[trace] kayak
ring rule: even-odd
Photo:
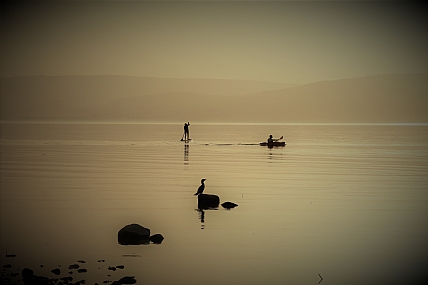
[[[281,142],[277,141],[278,142],[270,142],[272,143],[265,142],[261,142],[260,145],[261,146],[275,147],[280,146],[285,146],[286,144],[285,142]]]

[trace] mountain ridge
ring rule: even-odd
[[[57,82],[48,82],[53,77],[26,77],[2,78],[2,120],[55,120],[122,121],[179,122],[183,121],[220,122],[284,122],[297,123],[301,122],[348,123],[428,123],[428,74],[388,74],[336,80],[321,81],[297,86],[284,85],[264,82],[212,79],[179,79],[147,78],[119,76],[75,76],[55,78]]]

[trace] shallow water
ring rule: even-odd
[[[60,267],[62,276],[69,276],[67,266],[83,259],[87,273],[73,273],[75,280],[85,279],[90,284],[116,280],[124,276],[134,276],[139,284],[317,284],[322,276],[322,284],[421,284],[427,279],[428,257],[428,126],[392,125],[242,125],[191,124],[190,129],[191,143],[181,143],[182,124],[2,124],[1,161],[1,252],[14,253],[16,257],[0,256],[2,264],[11,264],[12,268],[3,270],[3,275],[18,272],[25,267],[33,269],[35,274],[54,277],[50,270]],[[124,225],[138,223],[166,237],[161,245],[122,246],[117,243],[117,233]],[[231,201],[238,204],[238,208],[197,211],[195,193],[201,178],[207,178],[205,193],[218,194],[222,202]],[[271,149],[257,145],[271,133],[276,137],[283,135],[288,146]],[[124,264],[124,269],[112,271],[106,268]],[[19,282],[20,277],[13,277],[12,281]]]

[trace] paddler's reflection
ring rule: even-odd
[[[186,144],[184,146],[184,164],[188,164],[189,147],[189,146],[190,145]]]

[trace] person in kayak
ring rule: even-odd
[[[281,137],[277,139],[273,139],[273,137],[271,134],[267,140],[268,143],[272,143],[280,140],[284,137],[281,136]]]

